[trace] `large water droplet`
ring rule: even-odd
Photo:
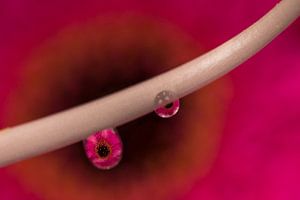
[[[122,157],[123,145],[120,137],[116,130],[112,129],[106,129],[95,133],[87,138],[83,141],[85,151],[88,158],[93,165],[99,169],[110,169],[116,166],[120,161]]]

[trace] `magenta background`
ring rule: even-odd
[[[244,199],[300,199],[299,183],[300,153],[300,105],[300,21],[298,20],[292,27],[256,56],[229,74],[234,88],[233,98],[226,118],[224,134],[219,156],[213,168],[204,180],[200,180],[188,194],[177,199],[207,199],[211,200]],[[273,6],[277,2],[272,0],[236,1],[207,0],[195,1],[128,1],[34,1],[2,0],[0,4],[0,81],[0,112],[7,97],[17,80],[15,72],[20,68],[22,60],[27,56],[28,51],[35,45],[58,32],[63,27],[73,23],[83,22],[99,15],[115,13],[136,13],[154,17],[158,20],[166,20],[182,29],[206,48],[210,49],[221,43],[252,23]],[[0,170],[0,199],[40,199],[33,195],[34,191],[28,191],[12,176],[4,170]]]

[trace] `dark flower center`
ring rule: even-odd
[[[166,105],[165,104],[165,108],[169,109],[172,108],[173,104],[174,103],[170,103]]]
[[[111,153],[110,149],[107,145],[103,144],[102,144],[98,146],[97,151],[98,155],[102,158],[104,158],[109,157],[107,156]]]

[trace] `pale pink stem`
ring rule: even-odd
[[[46,117],[41,119],[4,130],[0,135],[0,166],[4,166],[14,162],[48,152],[71,144],[80,141],[95,131],[118,126],[142,116],[150,112],[155,108],[154,101],[156,95],[163,90],[169,90],[174,92],[178,99],[202,87],[212,81],[228,72],[252,56],[266,45],[298,17],[300,13],[300,0],[283,0],[263,17],[254,24],[236,36],[215,49],[179,67],[126,89],[78,107]]]

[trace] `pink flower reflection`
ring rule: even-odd
[[[121,140],[117,132],[113,129],[107,129],[103,130],[93,134],[83,141],[84,146],[86,154],[89,159],[94,166],[100,169],[110,169],[116,166],[120,162],[122,155],[122,151],[123,145]]]
[[[155,108],[155,113],[159,116],[163,118],[168,118],[174,116],[179,110],[180,105],[179,100],[175,100],[175,101],[166,105],[167,106],[160,107],[156,109]]]

